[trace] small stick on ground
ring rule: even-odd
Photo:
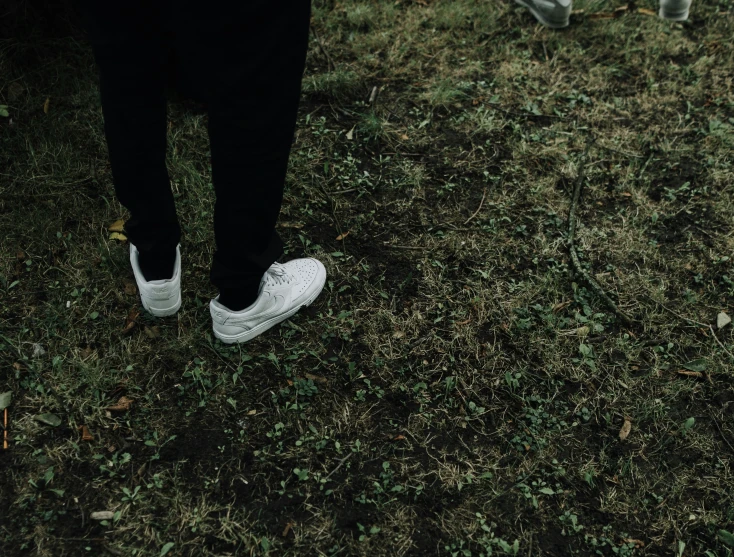
[[[374,86],[371,92],[368,102],[369,104],[373,104],[377,98],[378,88],[377,86]]]
[[[481,209],[486,196],[487,190],[485,186],[484,191],[479,206],[475,212],[464,222],[464,225],[468,224],[479,212]]]
[[[585,171],[588,155],[591,148],[594,143],[593,139],[588,141],[586,148],[582,156],[569,212],[568,222],[569,226],[568,237],[567,242],[573,266],[575,270],[586,282],[591,288],[606,304],[625,325],[630,326],[634,325],[634,320],[629,316],[617,307],[614,301],[609,297],[601,286],[582,266],[577,253],[575,245],[575,237],[577,222],[577,218],[576,213],[585,177]]]
[[[660,302],[656,300],[649,296],[645,295],[645,297],[665,310],[682,320],[690,323],[708,329],[709,325],[686,317],[672,310]]]
[[[321,38],[314,27],[311,27],[311,31],[316,39],[320,49],[327,61],[327,65],[330,72],[335,70],[336,68],[334,63],[326,49],[324,44]]]
[[[8,449],[8,410],[6,407],[4,410],[4,424],[3,445],[3,449]]]
[[[728,356],[734,360],[734,356],[724,345],[718,338],[712,325],[709,325],[709,328],[714,339],[724,351]]]
[[[352,457],[354,453],[349,453],[349,454],[339,461],[339,462],[335,468],[328,474],[324,480],[325,481],[327,480],[342,467],[347,460]]]

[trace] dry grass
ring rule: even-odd
[[[212,340],[208,315],[212,196],[204,116],[185,103],[171,104],[170,171],[185,235],[184,307],[176,318],[157,320],[142,314],[131,334],[121,334],[127,316],[140,302],[126,287],[131,278],[125,246],[109,238],[107,226],[125,214],[113,197],[92,60],[86,44],[69,38],[47,40],[18,38],[0,43],[0,103],[9,105],[10,118],[0,119],[0,383],[12,392],[10,450],[0,452],[0,540],[4,555],[159,555],[172,542],[168,555],[688,555],[731,555],[718,530],[734,530],[731,361],[732,325],[716,333],[684,318],[707,324],[734,302],[731,224],[734,130],[732,7],[730,1],[695,1],[691,22],[676,25],[636,12],[612,20],[587,17],[613,7],[597,2],[579,2],[570,29],[551,33],[509,1],[346,2],[315,2],[313,25],[321,42],[312,40],[281,225],[289,256],[314,255],[326,263],[330,281],[317,304],[250,344],[229,348]],[[628,330],[571,272],[565,238],[570,193],[584,146],[594,136],[576,237],[584,266],[638,323]],[[127,413],[104,410],[124,394],[136,401]],[[42,412],[55,412],[63,423],[54,429],[33,419]],[[702,370],[700,378],[677,373],[695,359]],[[90,520],[91,511],[117,512],[107,524]],[[617,435],[626,417],[632,421],[631,435],[622,442]],[[82,441],[80,425],[87,425],[95,440]]]

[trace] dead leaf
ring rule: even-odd
[[[25,260],[27,256],[26,255],[22,250],[18,250],[16,254],[16,259],[20,261]]]
[[[112,223],[107,229],[111,232],[117,232],[122,233],[124,230],[125,225],[125,221],[124,219],[120,219]]]
[[[155,339],[161,336],[160,328],[157,326],[147,327],[147,325],[144,329],[144,333],[147,337],[151,339]]]
[[[393,441],[398,441],[405,440],[405,436],[403,435],[396,435],[393,439]]]
[[[569,306],[572,303],[569,299],[568,301],[560,302],[554,305],[552,309],[552,313],[557,313]]]
[[[346,135],[346,139],[348,140],[352,140],[353,139],[353,135],[354,127],[348,131]]]
[[[717,328],[720,329],[732,322],[731,318],[723,311],[718,314],[717,319]]]
[[[294,523],[292,522],[288,522],[285,527],[282,534],[283,537],[286,537],[291,530],[294,525]]]
[[[645,15],[657,17],[658,15],[656,11],[644,8],[638,8],[637,11],[639,13]]]
[[[459,326],[463,326],[468,324],[471,322],[471,318],[468,318],[468,319],[458,322],[455,323],[455,325]]]
[[[623,192],[620,194],[624,197],[632,197],[632,194],[629,192]]]
[[[114,517],[114,512],[110,511],[98,511],[90,513],[90,519],[93,520],[103,521],[104,520],[112,520]]]
[[[304,223],[298,222],[280,222],[279,224],[278,222],[278,227],[283,228],[287,228],[300,229],[304,227]]]
[[[625,418],[624,423],[619,433],[619,438],[622,442],[623,441],[628,437],[631,431],[632,426],[631,422],[629,418]]]
[[[87,426],[83,425],[78,428],[82,431],[82,440],[87,441],[93,441],[94,439]]]
[[[695,371],[692,371],[681,369],[676,372],[680,375],[699,378],[703,377],[703,373]]]
[[[43,108],[44,113],[47,114],[48,114],[50,105],[50,97],[47,97],[47,98],[44,103]]]
[[[125,278],[123,290],[126,295],[133,296],[137,294],[137,288],[135,282]]]
[[[126,319],[125,325],[122,331],[122,335],[129,334],[133,330],[136,324],[136,321],[140,314],[137,308],[131,308]]]
[[[125,396],[121,396],[116,404],[107,407],[106,410],[113,411],[125,411],[129,410],[135,400]]]
[[[114,232],[110,234],[109,239],[112,240],[117,240],[123,242],[127,241],[127,237],[123,234],[118,232]]]
[[[85,360],[91,356],[93,352],[93,350],[89,344],[85,348],[80,351],[80,355],[81,355],[83,360]]]
[[[247,414],[249,416],[256,415],[257,413],[257,411],[253,409],[253,410],[248,411]]]
[[[17,371],[21,371],[23,368],[21,364],[17,362],[13,362],[12,367]]]
[[[643,547],[645,546],[645,542],[641,540],[629,538],[624,538],[622,541],[626,543],[634,544],[634,545],[639,547]]]
[[[328,383],[328,379],[322,376],[316,375],[310,373],[306,373],[305,376],[306,378],[311,380],[315,383],[326,384]]]
[[[406,134],[402,134],[400,137],[401,139],[405,141],[409,140],[409,136]]]
[[[350,230],[345,233],[341,234],[340,235],[336,237],[336,241],[341,241],[343,240],[350,234],[351,230]]]
[[[402,331],[395,331],[392,336],[392,338],[397,339],[403,338],[405,337],[405,333]]]

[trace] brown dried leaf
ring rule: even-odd
[[[304,224],[300,222],[280,222],[279,224],[278,222],[278,227],[283,228],[289,228],[300,229],[304,227]]]
[[[629,418],[625,418],[624,423],[619,433],[619,438],[622,442],[623,441],[628,437],[631,431],[632,426],[631,422]]]
[[[306,378],[311,380],[315,383],[326,384],[328,383],[328,379],[322,376],[316,375],[310,373],[306,373],[305,376]]]
[[[400,435],[396,435],[393,439],[393,441],[398,441],[405,440],[405,437],[406,436],[398,434]]]
[[[125,325],[121,333],[124,335],[131,333],[135,326],[137,318],[139,317],[140,313],[136,308],[131,308],[126,319]]]
[[[294,525],[294,523],[292,522],[288,522],[285,527],[282,534],[283,537],[286,537],[291,530]]]
[[[677,374],[686,376],[699,378],[703,377],[703,373],[695,371],[692,371],[681,369],[677,371]]]
[[[144,329],[144,333],[148,338],[153,339],[159,338],[161,334],[160,329],[158,326],[154,326],[150,327],[145,327]]]
[[[350,234],[351,230],[350,230],[345,233],[341,234],[340,235],[336,237],[336,241],[340,241],[343,240]]]
[[[644,8],[638,8],[637,11],[639,13],[645,15],[657,17],[657,15],[658,15],[656,11]]]
[[[107,229],[111,232],[118,232],[122,233],[124,230],[125,225],[125,221],[124,219],[120,219],[112,223]]]
[[[250,409],[247,413],[248,416],[256,415],[257,414],[257,410],[253,409],[251,411]]]
[[[641,540],[630,538],[624,538],[622,541],[626,543],[630,543],[636,545],[634,546],[643,547],[645,546],[645,542]]]
[[[83,425],[78,428],[82,431],[82,440],[87,441],[93,441],[94,439],[87,426]]]
[[[125,279],[123,285],[124,283],[123,289],[125,294],[131,296],[133,296],[137,294],[137,288],[135,282],[128,279]]]
[[[116,404],[107,407],[106,410],[113,411],[125,411],[129,410],[135,400],[125,396],[121,396]]]
[[[566,301],[557,303],[553,306],[552,311],[553,313],[557,313],[569,306],[572,302],[569,300]]]
[[[121,242],[125,242],[128,238],[123,234],[119,232],[114,232],[110,234],[109,239],[112,240],[117,240]]]
[[[44,103],[43,108],[44,113],[47,114],[48,114],[50,105],[50,97],[47,97],[47,98]]]

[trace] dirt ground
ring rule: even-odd
[[[92,54],[69,15],[67,28],[32,20],[24,33],[0,42],[0,393],[10,391],[8,449],[0,451],[0,554],[51,556],[399,555],[404,556],[727,556],[734,550],[734,448],[733,327],[725,317],[734,314],[733,221],[734,169],[734,18],[732,0],[694,0],[690,22],[672,23],[657,18],[655,2],[577,1],[569,29],[551,32],[510,0],[318,1],[280,227],[290,257],[317,256],[327,266],[328,284],[315,304],[249,344],[231,347],[213,340],[208,310],[213,198],[204,108],[178,97],[170,103],[169,168],[183,229],[183,308],[174,318],[157,319],[143,313],[128,262],[128,245],[108,229],[127,214],[114,198]],[[586,277],[571,264],[567,219],[579,172],[584,173],[574,242]],[[626,323],[588,282],[591,276],[632,323]]]

